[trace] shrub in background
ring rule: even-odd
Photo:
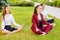
[[[60,2],[58,2],[57,5],[57,7],[60,7]]]
[[[18,0],[20,1],[14,0],[15,1],[9,0],[10,5],[13,6],[33,6],[34,4],[34,2],[27,2],[24,0]]]
[[[57,5],[58,1],[54,1],[53,4],[53,6],[57,7]]]
[[[46,4],[50,6],[53,6],[53,2],[47,2]]]
[[[18,5],[20,6],[34,6],[34,2],[29,2],[23,1],[23,2]]]

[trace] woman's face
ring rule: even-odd
[[[44,10],[45,9],[45,5],[44,3],[42,7],[44,7],[42,9]]]
[[[40,6],[36,9],[38,13],[41,13],[42,11],[42,6]]]
[[[6,9],[6,13],[9,13],[10,11],[10,6],[7,6]]]

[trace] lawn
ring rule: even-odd
[[[38,35],[34,34],[31,30],[31,19],[33,12],[34,8],[32,7],[20,7],[18,6],[19,7],[15,6],[12,7],[11,5],[11,12],[14,16],[15,20],[18,24],[25,24],[25,27],[19,32],[14,34],[10,34],[7,38],[4,34],[0,33],[0,40],[60,40],[60,21],[59,23],[60,20],[59,19],[55,19],[56,26],[47,34],[43,36],[42,35]],[[1,12],[0,14],[1,16]],[[0,21],[0,23],[1,23],[1,22]]]

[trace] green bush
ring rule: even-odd
[[[54,5],[56,8],[58,1],[54,1],[53,3],[53,7]]]
[[[24,1],[20,4],[18,5],[20,6],[34,6],[34,2],[28,2]]]
[[[58,2],[57,5],[57,7],[60,7],[60,2]]]
[[[8,0],[11,5],[14,6],[34,6],[34,3],[35,2],[43,3],[46,3],[48,5],[58,7],[56,6],[60,7],[60,0],[54,0],[54,2],[50,2],[47,0],[31,0],[34,1],[34,2],[26,2],[25,0],[20,0],[16,1],[18,0],[11,1],[13,0]]]
[[[0,11],[2,11],[2,7],[7,4],[8,4],[7,0],[0,0]]]
[[[46,2],[46,4],[51,6],[60,7],[60,1],[56,0],[53,2]]]
[[[7,1],[11,4],[10,5],[14,6],[18,6],[20,3],[24,1],[25,0],[9,0]]]
[[[20,1],[14,0],[15,1],[9,0],[10,4],[10,5],[15,6],[33,6],[34,4],[34,2],[27,2],[24,0],[18,0]]]
[[[50,6],[53,6],[53,2],[47,2],[46,4]]]
[[[10,5],[13,6],[17,6],[21,3],[17,2],[10,2]]]

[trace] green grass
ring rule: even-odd
[[[33,9],[35,8],[31,7],[11,7],[11,12],[14,16],[15,20],[18,24],[25,24],[25,27],[23,28],[24,29],[19,32],[14,34],[10,34],[8,37],[4,37],[6,36],[1,33],[0,34],[0,40],[60,40],[60,20],[56,19],[55,20],[56,26],[47,34],[43,36],[41,35],[35,35],[31,30],[31,18],[33,13]],[[0,14],[1,16],[1,12]],[[0,21],[0,23],[1,23],[1,22]]]

